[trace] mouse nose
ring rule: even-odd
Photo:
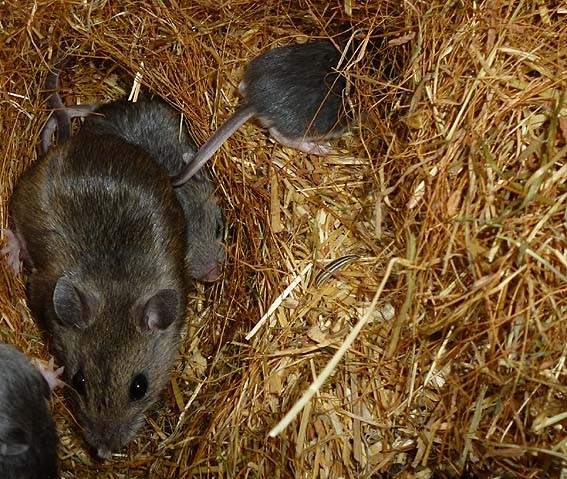
[[[111,455],[111,451],[108,447],[102,446],[97,449],[97,456],[102,459],[108,459]]]
[[[127,445],[133,438],[143,423],[144,416],[141,416],[134,419],[122,421],[116,418],[104,420],[98,419],[96,422],[85,424],[84,429],[85,438],[88,444],[95,450],[98,457],[102,459],[108,459],[111,455],[113,451],[116,451]]]
[[[204,273],[200,279],[204,282],[214,282],[220,277],[222,269],[222,264],[216,263],[216,265],[208,271]]]

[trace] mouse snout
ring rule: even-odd
[[[97,456],[101,459],[106,459],[110,458],[112,451],[108,448],[104,446],[102,446],[97,449]]]
[[[224,260],[224,256],[221,258],[216,258],[212,259],[206,263],[195,279],[205,282],[213,282],[217,280],[220,276],[222,272],[222,268]]]
[[[210,243],[205,246],[197,245],[192,245],[186,258],[188,270],[192,279],[203,282],[214,282],[220,277],[225,259],[225,249],[223,244],[215,241]]]
[[[200,279],[204,282],[213,282],[217,280],[220,276],[222,268],[222,266],[218,264],[216,266],[205,273],[204,274]]]
[[[85,428],[85,437],[89,445],[95,449],[98,457],[102,459],[108,459],[113,452],[118,450],[125,446],[132,440],[143,423],[143,417],[131,422],[123,422],[119,419],[103,421]]]

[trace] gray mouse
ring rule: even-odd
[[[86,117],[85,121],[81,129],[95,134],[106,134],[118,136],[126,141],[143,149],[172,175],[192,160],[196,149],[185,126],[181,121],[181,116],[163,101],[156,98],[150,99],[142,97],[136,102],[120,100],[100,105],[78,105],[71,107],[65,107],[59,95],[59,76],[63,62],[59,62],[49,73],[46,88],[52,92],[48,105],[55,110],[42,131],[42,149],[46,153],[50,145],[53,132],[57,131],[58,144],[70,136],[70,123],[72,117]],[[186,260],[189,273],[193,279],[208,282],[216,280],[221,274],[226,252],[222,243],[224,234],[224,218],[215,198],[213,184],[203,171],[175,191],[184,212],[188,238]]]
[[[0,478],[5,479],[59,479],[57,459],[58,438],[53,420],[47,404],[51,391],[47,382],[39,371],[27,359],[23,353],[11,345],[0,343]]]
[[[343,92],[346,87],[346,78],[335,70],[342,55],[329,40],[322,40],[302,44],[298,44],[275,48],[253,59],[247,67],[238,89],[245,100],[232,117],[219,128],[213,135],[198,151],[193,159],[172,180],[174,186],[179,186],[193,176],[233,133],[252,117],[256,117],[263,126],[268,128],[272,137],[281,144],[309,153],[323,155],[333,153],[324,140],[339,137],[347,126],[345,110],[343,103]]]
[[[23,173],[11,199],[10,210],[14,226],[14,238],[21,248],[20,253],[29,272],[28,287],[29,303],[35,317],[45,330],[58,361],[64,365],[67,382],[74,387],[73,402],[87,441],[103,459],[130,441],[143,423],[145,411],[154,404],[168,381],[178,348],[189,286],[185,264],[187,244],[183,210],[171,185],[169,174],[142,149],[114,135],[81,131],[52,149]]]

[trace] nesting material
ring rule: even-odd
[[[488,477],[558,477],[567,474],[567,322],[567,245],[566,238],[567,176],[567,9],[559,2],[490,0],[485,2],[406,1],[358,2],[211,2],[80,2],[43,0],[4,3],[0,14],[1,114],[1,227],[9,226],[8,201],[21,173],[36,159],[39,134],[47,118],[43,88],[48,69],[62,47],[73,57],[62,76],[63,98],[69,104],[92,104],[127,96],[138,83],[142,92],[155,92],[182,112],[198,145],[235,111],[244,65],[268,48],[337,34],[350,24],[360,50],[345,68],[352,86],[348,102],[357,125],[335,145],[343,154],[329,158],[311,156],[277,145],[259,125],[247,122],[215,156],[211,170],[228,220],[227,261],[221,281],[193,291],[177,367],[169,385],[135,442],[105,463],[96,463],[85,451],[83,440],[61,392],[50,401],[60,436],[61,469],[64,478],[257,478]],[[44,360],[49,356],[47,344],[31,318],[25,299],[25,281],[1,264],[0,339]],[[269,433],[311,387],[311,394],[286,427],[269,437]],[[341,356],[321,385],[313,386],[335,354]]]

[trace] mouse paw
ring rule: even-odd
[[[312,154],[320,156],[324,156],[337,154],[336,151],[331,148],[328,143],[320,143],[314,142],[302,141],[298,147],[299,150],[308,154]]]
[[[15,234],[9,229],[3,229],[3,231],[7,241],[7,246],[0,251],[0,253],[7,256],[6,260],[8,265],[13,269],[15,274],[18,275],[20,271],[20,250],[21,248]]]
[[[48,384],[51,391],[55,390],[58,387],[62,386],[63,382],[59,378],[62,374],[65,368],[62,366],[56,369],[54,367],[54,359],[52,356],[47,365],[42,361],[38,359],[34,359],[33,362],[44,378]]]
[[[187,152],[182,154],[182,160],[185,165],[189,164],[192,160],[194,158],[195,154],[194,152],[188,153]]]
[[[297,139],[289,138],[279,132],[274,126],[269,129],[270,134],[278,143],[303,152],[309,154],[314,154],[320,156],[335,155],[336,151],[332,149],[328,143],[320,141],[309,140],[301,138]]]

